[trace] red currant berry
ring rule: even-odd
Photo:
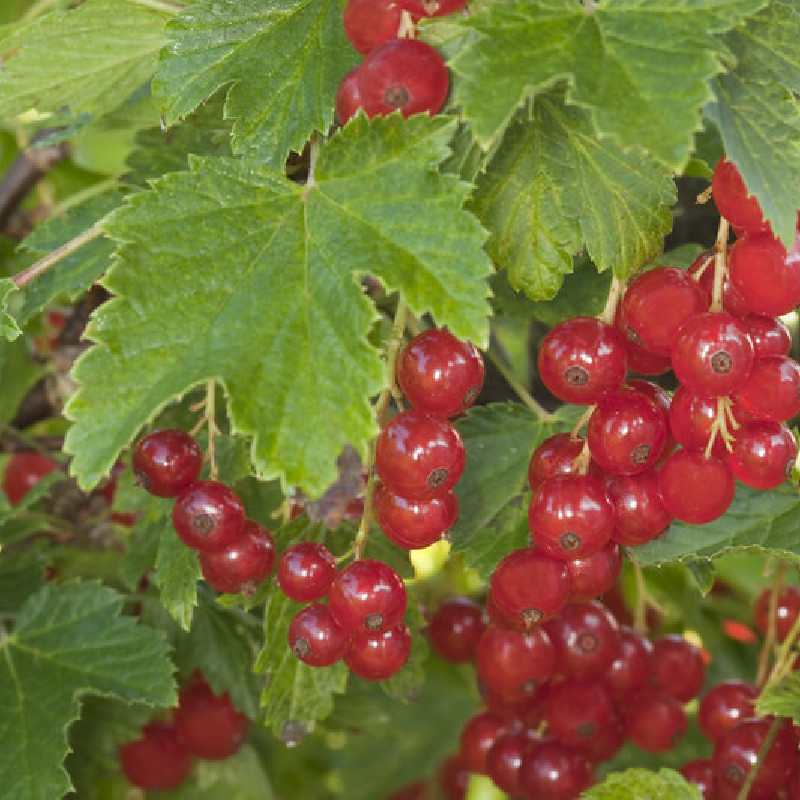
[[[149,493],[159,497],[177,497],[196,481],[201,471],[203,459],[202,452],[192,436],[180,430],[165,429],[155,431],[141,439],[134,449],[132,457],[132,468],[138,482]]]
[[[621,332],[626,342],[627,367],[632,372],[643,375],[653,376],[667,373],[671,368],[671,362],[668,355],[659,355],[651,352],[628,336],[628,329],[623,310],[623,304],[619,303],[616,310],[614,324],[617,330]]]
[[[791,358],[780,356],[767,356],[755,360],[749,377],[739,389],[736,399],[743,408],[758,418],[775,422],[782,422],[792,418],[800,412],[800,365]]]
[[[627,698],[622,710],[626,734],[635,744],[645,751],[657,753],[665,752],[673,748],[686,732],[688,723],[682,704],[671,695],[658,688],[643,688]]]
[[[615,542],[629,547],[641,545],[653,539],[667,529],[672,519],[662,502],[659,490],[658,474],[653,469],[640,474],[631,476],[610,475],[606,481],[606,488],[614,506],[616,514],[616,524],[612,537]]]
[[[549,478],[561,475],[576,474],[575,460],[582,452],[585,442],[582,437],[573,438],[570,434],[562,433],[553,436],[545,440],[534,452],[529,463],[528,478],[531,488],[535,491],[541,483]]]
[[[746,328],[754,346],[754,354],[757,359],[767,355],[788,356],[791,350],[792,341],[790,332],[784,323],[778,317],[750,314],[742,319],[742,323]]]
[[[399,386],[412,406],[437,416],[450,417],[463,412],[475,402],[483,385],[484,377],[484,364],[481,354],[471,343],[460,340],[445,329],[431,329],[414,336],[405,347],[397,360],[396,372]]]
[[[407,660],[411,649],[411,635],[409,629],[403,622],[396,626],[375,635],[363,633],[354,634],[345,655],[345,661],[350,670],[361,678],[372,681],[386,680],[397,673]]]
[[[515,732],[511,731],[499,736],[489,751],[486,757],[486,771],[494,784],[502,791],[513,796],[520,794],[519,774],[523,759],[534,748],[535,742],[527,732]]]
[[[496,714],[510,720],[515,723],[514,727],[520,725],[530,730],[536,730],[544,720],[542,702],[547,689],[547,683],[541,684],[532,692],[501,692],[487,686],[482,680],[478,679],[478,686],[479,692],[486,708]]]
[[[667,513],[676,518],[692,524],[705,524],[722,516],[730,505],[735,493],[735,482],[732,471],[727,463],[712,456],[706,460],[703,453],[684,450],[680,450],[670,456],[664,464],[659,474],[659,487],[661,498]]]
[[[3,474],[2,481],[2,488],[10,504],[17,505],[28,492],[43,478],[58,469],[57,463],[42,453],[34,451],[21,451],[13,454]]]
[[[427,783],[423,781],[417,781],[402,788],[394,792],[385,799],[387,800],[430,800],[429,788]]]
[[[734,227],[747,231],[761,231],[768,227],[763,217],[763,213],[757,199],[750,195],[739,171],[735,164],[722,155],[715,168],[712,180],[712,192],[714,201],[721,215],[725,217]]]
[[[605,672],[603,680],[608,689],[616,700],[621,701],[628,697],[634,692],[646,686],[650,678],[653,661],[653,646],[649,640],[630,627],[624,626],[620,628],[620,637],[619,648],[615,659]]]
[[[533,694],[541,683],[549,678],[555,666],[555,651],[548,635],[542,627],[536,628],[529,634],[522,634],[489,625],[479,642],[476,651],[476,665],[479,678],[492,690],[517,698]]]
[[[363,55],[367,55],[379,45],[388,40],[396,39],[402,14],[402,10],[394,0],[348,0],[343,13],[343,25],[346,37],[355,49]]]
[[[295,615],[288,628],[288,642],[293,653],[303,662],[315,667],[329,666],[338,661],[344,656],[348,646],[347,636],[338,624],[327,605],[316,604],[305,607]]]
[[[489,752],[500,737],[508,731],[509,727],[508,721],[489,712],[484,711],[473,716],[466,723],[460,735],[460,753],[467,768],[474,773],[487,774],[487,757]]]
[[[471,773],[460,755],[452,755],[444,761],[439,770],[438,775],[439,787],[445,800],[464,800],[470,780]]]
[[[715,800],[715,784],[712,761],[709,759],[697,759],[687,763],[679,770],[682,776],[689,782],[695,784],[698,788],[704,800]]]
[[[791,476],[797,456],[797,444],[790,430],[776,422],[758,421],[748,423],[739,429],[729,459],[731,468],[735,476],[747,485],[757,489],[765,490],[775,488]]]
[[[698,725],[705,735],[712,741],[718,740],[734,726],[744,719],[754,717],[754,707],[759,691],[750,684],[740,680],[725,680],[712,687],[705,695],[699,704],[697,717]]]
[[[606,730],[618,722],[613,701],[608,691],[602,683],[598,681],[567,679],[548,688],[544,703],[545,715],[550,733],[562,743],[580,747],[601,739]]]
[[[428,626],[428,634],[432,647],[442,658],[455,663],[470,662],[474,657],[477,645],[485,628],[482,609],[467,597],[459,597],[443,601],[432,616]]]
[[[345,125],[357,112],[363,105],[358,84],[358,77],[361,65],[360,63],[348,71],[340,83],[335,96],[335,110],[337,119],[341,125]]]
[[[408,11],[415,16],[424,17],[436,17],[450,15],[462,9],[466,4],[467,0],[401,0],[400,4],[404,10]]]
[[[277,579],[279,587],[288,598],[297,602],[311,602],[319,600],[326,596],[337,572],[334,556],[326,546],[312,542],[301,542],[288,548],[280,558],[277,568]]]
[[[775,634],[778,642],[784,642],[800,613],[800,590],[793,586],[783,586],[777,595],[775,618]],[[764,589],[756,600],[754,607],[754,617],[756,627],[762,635],[766,635],[768,630],[771,600],[771,589]]]
[[[159,722],[152,722],[142,728],[142,738],[125,744],[120,749],[119,756],[121,769],[128,781],[134,786],[149,791],[164,791],[175,788],[185,780],[192,766],[192,758],[181,738],[172,726]]]
[[[415,409],[409,409],[398,414],[383,428],[377,440],[375,461],[377,473],[389,491],[406,498],[423,500],[442,496],[452,489],[462,473],[465,465],[465,450],[459,434],[449,422]]]
[[[565,560],[576,558],[584,558],[601,550],[609,540],[614,527],[614,509],[602,484],[595,479],[580,475],[566,475],[549,479],[540,485],[532,499],[529,510],[529,527],[535,542],[547,555]]]
[[[791,312],[800,302],[800,233],[796,237],[792,248],[788,253],[781,242],[768,233],[743,235],[731,248],[728,264],[731,282],[741,295],[751,311],[756,313],[777,316]]]
[[[555,741],[546,741],[537,745],[524,757],[519,774],[519,783],[524,797],[539,800],[574,800],[580,796],[583,791],[591,786],[594,781],[591,764],[584,754],[577,750]]]
[[[715,252],[711,250],[700,255],[687,271],[689,275],[694,277],[700,290],[703,294],[707,305],[710,305],[712,300],[715,275]],[[724,310],[735,317],[744,317],[751,314],[751,310],[741,295],[732,284],[726,275],[723,280],[723,287],[722,298]]]
[[[800,764],[797,765],[791,776],[789,781],[786,786],[786,800],[800,800]]]
[[[206,682],[202,680],[191,684],[181,691],[178,706],[173,713],[173,725],[190,752],[197,757],[209,760],[219,760],[226,759],[237,752],[247,735],[250,724],[249,719],[234,707],[227,692],[217,696]]]
[[[173,525],[180,539],[190,548],[203,552],[219,552],[226,549],[242,536],[245,520],[244,508],[241,500],[232,489],[216,481],[200,481],[190,486],[174,503],[172,515]]]
[[[381,485],[376,492],[375,505],[377,521],[383,532],[392,542],[405,549],[419,549],[429,546],[445,536],[458,518],[458,500],[452,491],[441,496],[426,500],[414,500],[401,497],[391,492]]]
[[[652,683],[683,703],[687,702],[700,694],[705,679],[706,665],[700,649],[679,635],[667,635],[654,642],[652,669]]]
[[[621,568],[621,555],[619,546],[613,540],[598,552],[583,559],[571,560],[566,562],[571,589],[570,602],[586,602],[606,593],[615,585],[619,577]]]
[[[622,306],[629,339],[656,355],[669,355],[676,340],[678,330],[688,319],[705,311],[707,306],[704,296],[695,283],[684,271],[674,268],[658,267],[642,274],[633,281],[623,297]]]
[[[503,558],[496,568],[490,580],[490,595],[499,612],[511,621],[514,628],[523,631],[529,630],[539,622],[552,617],[559,613],[566,605],[570,592],[569,576],[565,563],[549,556],[540,550],[525,548],[512,552]]]
[[[386,115],[398,110],[406,117],[419,113],[436,114],[443,106],[449,92],[449,75],[443,59],[438,52],[426,43],[412,39],[394,39],[383,43],[370,52],[361,67],[358,77],[358,85],[364,109],[368,116]]]
[[[538,353],[538,367],[540,378],[551,393],[566,403],[586,405],[595,403],[607,392],[618,387],[624,379],[626,368],[626,355],[625,340],[616,329],[597,319],[588,317],[578,317],[563,321],[554,327],[543,340]]]
[[[681,385],[674,394],[669,413],[669,424],[673,435],[679,444],[689,450],[706,450],[712,427],[717,415],[717,402],[716,398],[694,394]],[[712,450],[713,454],[719,458],[727,458],[727,451],[723,442],[717,437]]]
[[[219,592],[252,595],[255,590],[271,572],[275,562],[275,547],[273,539],[269,531],[253,520],[245,520],[242,536],[223,551],[212,553],[200,553],[200,560],[203,576],[207,583]]]

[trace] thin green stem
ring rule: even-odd
[[[57,453],[46,448],[34,437],[26,433],[15,428],[6,422],[0,421],[0,430],[4,433],[20,442],[31,450],[36,451],[46,456],[57,463],[66,473],[66,457],[61,453]]]
[[[646,613],[648,601],[648,596],[644,578],[643,569],[637,564],[632,562],[634,573],[636,588],[636,594],[634,612],[634,627],[637,632],[643,635],[647,633]]]
[[[769,611],[767,632],[762,646],[759,658],[756,679],[756,685],[761,687],[767,678],[768,674],[769,660],[776,640],[776,620],[778,595],[781,589],[787,562],[780,560],[772,580],[769,604]]]
[[[756,776],[764,761],[768,752],[772,745],[784,721],[781,717],[777,717],[772,723],[759,751],[756,762],[749,771],[736,800],[746,800],[755,780]]]
[[[602,321],[609,325],[613,325],[618,304],[625,285],[624,282],[615,277],[612,280],[605,306],[599,317]]]
[[[489,359],[494,365],[507,383],[523,403],[527,407],[542,420],[547,420],[552,419],[553,414],[542,407],[532,396],[517,378],[511,369],[503,359],[490,348],[486,353]]]
[[[17,287],[23,287],[67,257],[80,249],[87,244],[103,235],[103,231],[98,225],[94,225],[21,272],[14,276],[13,280]]]

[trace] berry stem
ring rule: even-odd
[[[577,421],[570,434],[571,439],[574,441],[579,439],[581,429],[586,425],[597,407],[595,403],[594,405],[588,406]]]
[[[773,743],[784,721],[781,717],[776,717],[773,721],[759,751],[756,761],[745,780],[738,795],[737,800],[747,800],[750,790],[765,759],[767,754]]]
[[[542,420],[548,420],[552,418],[553,414],[540,405],[517,378],[504,359],[491,347],[485,352],[489,359],[500,373],[506,382],[526,407]]]
[[[600,319],[607,324],[613,326],[617,308],[619,301],[625,286],[624,282],[613,276],[611,283],[605,307],[599,316]]]
[[[648,598],[644,577],[644,573],[642,567],[632,561],[636,588],[636,594],[634,612],[634,629],[642,635],[646,635],[647,631],[646,614]]]
[[[410,39],[414,38],[415,32],[415,28],[413,19],[409,11],[403,10],[401,16],[396,38],[401,39],[406,38]]]
[[[582,475],[587,475],[589,464],[591,460],[591,453],[588,442],[585,442],[581,451],[577,457],[575,458],[573,462],[575,474]]]
[[[714,248],[715,253],[714,268],[714,279],[711,305],[709,310],[713,312],[721,312],[723,309],[723,293],[724,279],[727,271],[726,262],[726,258],[727,244],[729,236],[729,221],[722,216],[720,220],[717,237]]]
[[[717,435],[722,439],[725,446],[728,451],[732,449],[734,438],[728,427],[735,429],[739,427],[733,415],[730,398],[726,396],[721,396],[717,398],[717,410],[716,415],[711,427],[706,448],[704,454],[705,459],[710,458]]]
[[[796,655],[794,648],[800,635],[800,614],[798,616],[784,641],[781,644],[777,654],[773,668],[767,681],[766,680],[765,688],[773,685],[781,681],[792,669]]]
[[[767,677],[769,661],[775,642],[776,634],[776,619],[778,596],[782,587],[787,562],[781,560],[778,564],[772,581],[769,607],[767,632],[760,652],[756,680],[756,686],[762,687]]]
[[[103,235],[100,225],[94,225],[80,234],[76,237],[53,251],[29,267],[20,272],[11,279],[20,288],[31,282],[52,267],[87,244]]]
[[[208,428],[208,441],[206,459],[210,465],[209,472],[210,480],[216,481],[218,477],[218,466],[216,456],[216,435],[221,433],[215,421],[215,398],[216,382],[214,378],[206,382],[206,394],[205,399],[189,408],[193,411],[203,410],[202,416],[190,433],[193,437],[207,422]]]

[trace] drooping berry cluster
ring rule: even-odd
[[[230,487],[213,480],[198,480],[203,462],[202,452],[192,436],[180,430],[162,429],[149,434],[139,441],[133,453],[132,467],[137,480],[150,494],[165,498],[176,498],[172,515],[173,525],[178,536],[185,544],[199,553],[203,577],[209,585],[220,592],[250,594],[272,571],[275,559],[275,546],[270,532],[258,523],[246,518],[242,501]]]
[[[413,38],[415,22],[422,17],[442,16],[456,12],[466,4],[466,0],[349,0],[344,10],[343,23],[347,38],[356,50],[365,56],[365,60],[349,71],[340,84],[335,101],[337,119],[343,125],[362,107],[369,118],[399,110],[404,117],[425,112],[436,114],[444,104],[449,90],[449,76],[444,61],[437,51],[429,45]]]
[[[248,718],[234,707],[227,692],[218,696],[197,672],[179,694],[179,705],[173,712],[170,721],[152,721],[142,728],[140,739],[126,743],[119,751],[121,769],[132,785],[148,791],[162,791],[175,788],[187,778],[195,758],[207,760],[224,760],[236,753],[246,738],[250,723]]]

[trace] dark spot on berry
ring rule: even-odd
[[[724,770],[724,773],[727,779],[732,783],[737,784],[741,784],[745,777],[744,769],[738,764],[727,764]]]
[[[479,386],[471,386],[464,395],[462,399],[462,405],[466,407],[470,406],[474,403],[478,396],[479,392]]]
[[[524,626],[528,631],[543,619],[543,612],[537,609],[526,609],[521,612],[521,618]]]
[[[569,532],[561,535],[559,542],[561,546],[564,550],[571,551],[580,547],[581,543],[581,538],[577,533]]]
[[[583,633],[577,637],[577,645],[580,650],[585,653],[594,652],[598,645],[598,639],[593,633]]]
[[[626,333],[629,341],[642,347],[642,341],[640,337],[636,331],[630,327],[627,327]]]
[[[571,366],[565,371],[564,376],[567,383],[572,386],[582,386],[586,384],[589,378],[588,373],[583,367],[577,366]]]
[[[297,637],[292,646],[293,653],[299,658],[304,658],[308,656],[311,648],[308,640],[303,637]]]
[[[143,471],[139,471],[134,472],[136,484],[142,488],[146,491],[150,491],[150,482],[147,476]]]
[[[537,681],[533,679],[529,679],[520,684],[519,689],[522,693],[526,694],[530,694],[534,693],[538,685]]]
[[[712,369],[716,374],[725,374],[729,373],[733,365],[733,359],[726,351],[718,351],[712,355],[710,361]]]
[[[193,516],[191,525],[194,531],[198,534],[204,536],[208,536],[212,531],[214,527],[214,520],[211,515],[204,513],[200,513]]]
[[[398,109],[403,107],[407,103],[410,98],[409,94],[405,87],[397,85],[393,85],[388,87],[385,93],[384,98],[385,103],[390,107],[394,109]]]
[[[380,613],[372,613],[367,616],[365,620],[365,627],[370,631],[377,631],[384,625],[384,616]]]
[[[582,738],[587,739],[593,736],[595,732],[595,726],[591,723],[586,722],[579,725],[576,730],[578,735]]]
[[[437,468],[429,473],[427,480],[427,484],[429,488],[434,489],[442,485],[446,482],[448,475],[448,470],[445,468]]]
[[[785,465],[784,474],[785,477],[788,478],[791,476],[794,467],[795,459],[790,458]]]
[[[631,454],[631,460],[636,465],[641,465],[646,464],[650,456],[651,450],[651,446],[643,443],[634,448]]]

